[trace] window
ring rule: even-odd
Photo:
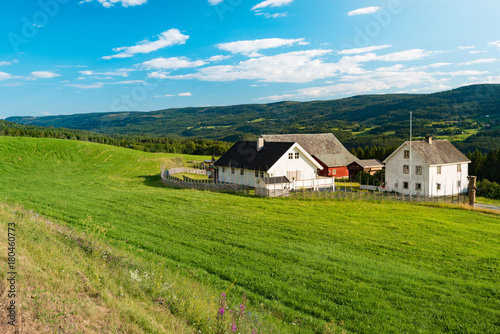
[[[235,168],[231,168],[231,174],[235,174]]]
[[[403,181],[403,189],[407,189],[405,190],[409,189],[409,183],[405,181],[404,183]]]
[[[223,173],[225,173],[225,167],[223,167],[222,170]]]
[[[299,159],[300,156],[299,153],[295,153],[295,159]]]
[[[331,173],[332,175],[336,175],[337,170],[335,169],[333,169]]]
[[[437,166],[437,174],[440,175],[441,173],[441,166]]]
[[[293,159],[293,153],[289,153],[288,156],[289,159]]]
[[[457,167],[457,172],[461,172],[462,171],[461,166],[461,164],[458,164]]]
[[[437,191],[440,191],[441,189],[441,184],[439,183],[437,183],[436,186]]]
[[[416,175],[422,175],[422,173],[423,169],[422,166],[416,166]]]
[[[403,173],[405,174],[409,174],[409,165],[403,165]]]
[[[255,177],[259,177],[259,171],[256,170],[255,173]]]
[[[461,182],[459,179],[457,182],[457,187],[460,188],[461,186]]]
[[[398,187],[398,183],[395,183],[394,186],[396,190]]]
[[[404,150],[404,157],[405,159],[409,159],[410,157],[410,151],[408,150]]]
[[[244,169],[241,169],[240,171],[240,175],[244,175],[245,173],[244,174]]]
[[[422,184],[420,183],[416,183],[415,186],[415,190],[417,191],[421,191],[422,189]]]
[[[264,178],[264,172],[261,171],[260,173],[260,177],[263,178]]]

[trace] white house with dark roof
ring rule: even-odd
[[[318,177],[317,171],[324,168],[309,153],[296,142],[268,142],[260,138],[256,141],[240,141],[236,143],[223,155],[215,163],[217,181],[227,183],[256,187],[257,183],[261,180],[260,184],[276,188],[282,187],[287,189],[328,187],[334,189],[334,184],[331,179]]]
[[[262,135],[262,138],[267,142],[296,142],[302,147],[314,158],[321,164],[323,168],[318,173],[319,176],[345,178],[349,176],[349,172],[346,166],[355,161],[359,160],[355,156],[351,154],[335,136],[331,133],[322,133],[320,134],[291,134],[269,135]]]
[[[406,141],[387,158],[384,160],[386,172],[385,177],[385,190],[398,192],[398,193],[422,196],[442,196],[468,192],[468,165],[471,161],[447,140],[433,140],[432,137],[426,137],[426,141],[413,141],[410,148],[410,142]]]

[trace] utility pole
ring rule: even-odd
[[[410,161],[409,170],[410,177],[409,190],[409,198],[411,203],[411,198],[412,180],[412,111],[410,111],[410,150],[409,157]]]

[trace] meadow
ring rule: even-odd
[[[261,326],[280,333],[309,333],[336,332],[329,323],[341,324],[337,329],[357,333],[497,333],[500,329],[500,220],[498,215],[448,207],[437,207],[395,203],[259,198],[248,196],[166,188],[162,186],[159,176],[161,165],[175,159],[202,160],[210,157],[152,154],[92,143],[46,139],[0,137],[0,201],[8,203],[17,203],[81,232],[88,230],[90,225],[105,227],[99,238],[112,248],[133,255],[134,260],[145,265],[160,263],[191,302],[198,288],[214,298],[227,291],[228,304],[239,305],[244,290],[248,297],[248,309],[259,314]],[[193,313],[177,311],[178,316],[192,322]],[[194,328],[204,330],[199,323]]]

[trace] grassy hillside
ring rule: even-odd
[[[178,334],[196,332],[186,322],[173,316],[152,300],[148,294],[130,276],[129,270],[122,260],[119,266],[111,266],[100,256],[92,254],[73,243],[68,243],[70,236],[81,238],[81,234],[55,223],[51,220],[18,206],[0,203],[0,248],[5,251],[9,248],[6,236],[10,226],[15,232],[16,246],[16,298],[9,297],[10,285],[2,284],[11,276],[6,274],[7,252],[1,252],[0,285],[0,330],[1,334],[14,333],[147,333],[167,333]],[[9,305],[13,299],[17,306],[16,314],[17,326],[8,325],[7,313],[4,306]],[[123,258],[124,253],[113,250],[115,256],[119,255]],[[105,247],[106,254],[110,254],[110,247]]]
[[[393,124],[390,128],[371,129],[377,134],[383,133],[401,136],[401,130],[406,138],[408,126],[407,122],[409,111],[413,111],[415,120],[434,122],[457,122],[436,128],[418,128],[416,122],[414,129],[418,135],[432,134],[459,135],[471,124],[465,124],[465,119],[481,124],[490,123],[495,126],[500,116],[500,85],[476,85],[433,94],[397,94],[357,96],[338,100],[301,102],[281,102],[270,104],[256,104],[216,107],[179,108],[148,112],[101,113],[36,117],[11,117],[6,120],[24,124],[72,128],[111,134],[144,134],[156,136],[189,137],[216,139],[231,141],[268,133],[302,133],[335,132],[345,141],[352,130],[356,132],[367,127]]]
[[[175,283],[190,301],[196,299],[189,291],[197,291],[187,281],[216,295],[228,290],[228,304],[239,305],[243,290],[249,295],[249,309],[258,310],[260,323],[273,324],[275,331],[298,333],[328,332],[324,326],[334,320],[350,332],[367,333],[434,333],[438,332],[469,333],[497,333],[500,329],[500,287],[500,218],[495,215],[457,209],[386,203],[333,202],[259,198],[164,188],[159,181],[160,163],[176,156],[165,154],[151,154],[91,143],[43,139],[0,137],[1,197],[3,201],[19,203],[42,214],[66,222],[81,232],[90,226],[106,226],[107,233],[101,237],[111,247],[132,253],[141,261],[163,262],[175,278]],[[174,303],[165,303],[171,312],[192,322],[203,323],[207,318],[176,308]]]

